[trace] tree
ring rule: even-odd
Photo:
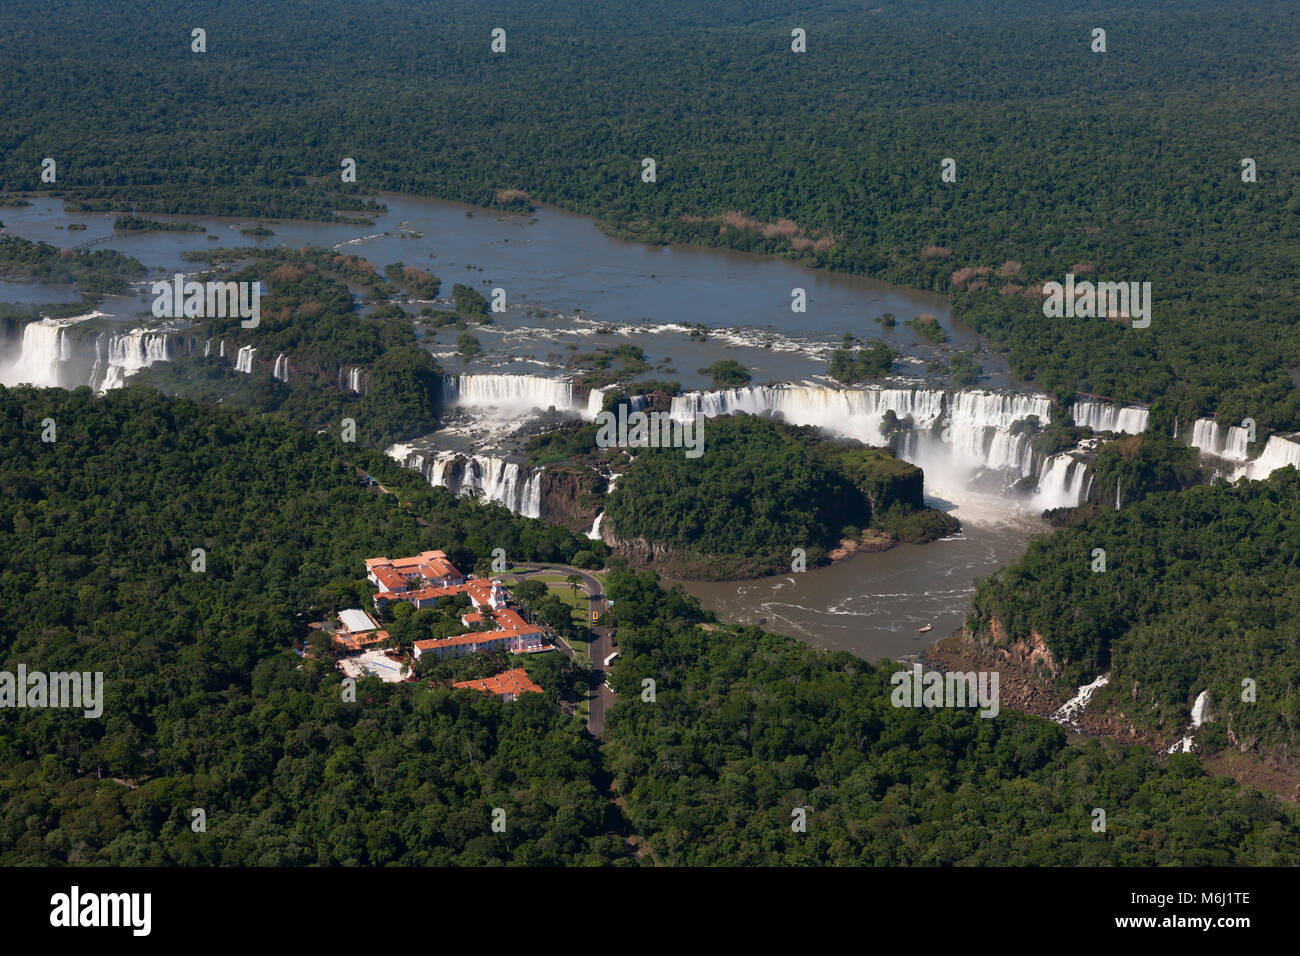
[[[698,373],[710,375],[714,388],[738,388],[749,384],[752,375],[738,361],[730,359],[716,361],[708,366],[698,369]]]

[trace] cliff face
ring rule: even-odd
[[[669,545],[658,542],[651,542],[642,537],[629,540],[618,537],[610,527],[608,522],[603,522],[601,532],[602,539],[611,549],[634,565],[644,565],[656,563],[661,565],[672,562],[673,550]]]
[[[1021,638],[1013,642],[1008,641],[1005,628],[999,620],[992,620],[990,624],[987,643],[991,644],[1001,658],[1013,664],[1029,668],[1046,667],[1054,678],[1060,676],[1061,668],[1055,660],[1042,635],[1032,630],[1028,639]],[[969,639],[980,640],[973,633]]]
[[[907,469],[889,473],[879,472],[862,478],[856,482],[868,499],[874,513],[879,513],[897,502],[918,510],[925,508],[923,485],[923,473],[921,469],[909,465]]]
[[[875,515],[896,505],[918,510],[925,508],[922,469],[873,449],[869,452],[848,453],[841,456],[840,461],[843,470],[867,499]]]
[[[597,515],[603,507],[602,500],[606,479],[592,468],[546,467],[542,472],[541,503],[541,513],[544,520],[562,526],[575,533],[584,534],[589,531]]]

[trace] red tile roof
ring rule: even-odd
[[[382,591],[393,591],[406,590],[407,582],[405,578],[392,568],[386,565],[373,569],[373,573]]]
[[[385,590],[393,590],[393,582],[403,583],[410,578],[422,578],[426,581],[448,579],[463,580],[463,576],[451,563],[444,552],[437,549],[406,558],[390,559],[386,557],[370,558],[365,560],[366,567],[377,579],[381,579],[381,587]]]
[[[423,652],[434,648],[458,646],[469,644],[483,644],[505,640],[512,636],[510,632],[496,630],[492,631],[473,632],[452,637],[417,641],[413,644]]]
[[[474,689],[500,695],[509,693],[516,696],[528,692],[542,692],[542,688],[531,681],[523,668],[515,668],[510,671],[488,678],[453,683],[453,687]]]

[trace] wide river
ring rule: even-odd
[[[636,344],[653,367],[644,377],[676,379],[688,388],[708,385],[697,369],[721,358],[735,358],[752,371],[755,383],[823,377],[829,353],[847,332],[865,340],[884,338],[904,356],[908,374],[923,378],[925,362],[951,353],[919,340],[902,322],[927,311],[937,317],[958,349],[979,344],[971,333],[950,319],[946,297],[887,285],[862,277],[812,270],[788,261],[721,250],[628,243],[606,237],[590,220],[546,206],[529,215],[506,215],[436,200],[382,194],[387,210],[371,227],[286,221],[270,223],[274,237],[254,240],[236,231],[243,221],[219,218],[152,216],[158,220],[198,222],[205,232],[113,232],[114,214],[68,212],[60,199],[35,198],[29,206],[3,209],[6,232],[67,247],[89,242],[136,257],[158,275],[196,271],[184,251],[259,244],[327,245],[384,266],[398,261],[439,274],[446,295],[454,281],[473,285],[486,294],[503,287],[511,309],[491,325],[473,329],[487,355],[466,366],[454,351],[455,329],[422,329],[423,341],[447,369],[559,375],[582,367],[576,356],[602,346]],[[915,652],[962,624],[976,582],[1018,557],[1044,523],[1003,500],[984,498],[955,489],[926,487],[936,503],[963,521],[963,532],[943,541],[854,557],[835,566],[758,581],[685,585],[725,619],[757,623],[823,647],[849,650],[871,659]],[[49,303],[73,299],[70,289],[0,283],[0,301]],[[144,283],[135,295],[109,298],[99,310],[127,321],[147,319],[151,298]],[[984,387],[1006,386],[1005,362],[983,354]],[[808,312],[791,312],[791,291],[806,289]],[[899,325],[885,330],[872,319],[887,312],[897,316]],[[68,231],[71,223],[85,223],[86,230]]]

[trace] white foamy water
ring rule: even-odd
[[[173,357],[167,332],[143,329],[104,331],[96,335],[92,329],[78,329],[83,323],[101,317],[102,313],[95,312],[84,316],[66,319],[42,319],[25,324],[17,353],[0,360],[0,385],[30,384],[35,386],[72,388],[87,385],[99,392],[124,386],[126,377],[156,362],[169,361]]]
[[[1198,694],[1191,709],[1189,731],[1194,731],[1199,728],[1210,719],[1210,700],[1208,690],[1204,690]],[[1180,753],[1191,753],[1194,748],[1194,736],[1188,733],[1165,750],[1167,754]]]
[[[1259,457],[1238,469],[1233,475],[1234,479],[1243,477],[1253,480],[1264,479],[1275,470],[1289,465],[1300,469],[1300,433],[1285,435],[1274,434],[1270,436],[1263,451]]]
[[[1214,419],[1198,419],[1193,425],[1193,435],[1190,444],[1206,454],[1236,462],[1245,462],[1248,458],[1248,445],[1249,433],[1247,429],[1239,426],[1229,426],[1226,430],[1221,428]]]
[[[448,404],[477,411],[484,414],[510,417],[549,409],[576,414],[591,421],[600,409],[604,397],[598,389],[581,398],[574,384],[562,380],[530,375],[495,374],[444,375],[444,400]]]
[[[1108,432],[1138,434],[1146,430],[1150,410],[1136,406],[1124,406],[1089,400],[1075,401],[1072,410],[1072,417],[1077,425],[1088,428],[1096,432]]]
[[[467,455],[451,452],[430,453],[416,450],[410,445],[398,444],[387,449],[386,454],[406,467],[421,473],[432,486],[444,487],[458,495],[480,494],[486,499],[503,505],[511,511],[526,517],[537,518],[541,517],[541,468],[528,470],[516,463],[485,455]]]
[[[1064,704],[1051,716],[1050,720],[1069,727],[1076,731],[1080,730],[1078,720],[1094,693],[1109,682],[1109,673],[1100,676],[1090,683],[1080,687],[1076,695]]]
[[[1035,510],[1076,506],[1087,492],[1090,481],[1088,465],[1076,455],[1064,454],[1039,459],[1031,446],[1038,427],[1051,422],[1051,402],[1047,396],[1031,393],[1004,393],[973,389],[954,392],[921,387],[844,389],[810,383],[799,385],[759,386],[720,391],[690,393],[673,399],[670,415],[685,422],[698,413],[710,417],[739,413],[780,416],[788,424],[816,426],[827,432],[879,446],[888,444],[898,456],[924,469],[927,495],[957,501],[965,497],[991,473],[998,476],[1003,491],[1029,477],[1036,480],[1037,490],[1016,500]]]

